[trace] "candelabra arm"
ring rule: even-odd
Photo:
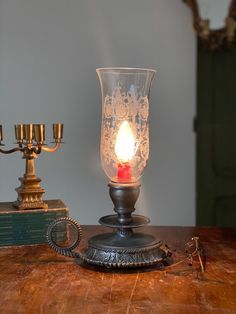
[[[37,155],[39,155],[40,154],[42,150],[42,146],[38,146],[33,148],[33,152]],[[36,157],[35,156],[35,158],[36,158]]]
[[[51,152],[49,153],[54,152],[59,149],[61,143],[60,142],[56,142],[54,146],[53,147],[49,147],[43,146],[40,148],[44,151],[49,152]]]
[[[0,153],[7,154],[8,154],[19,151],[22,152],[24,152],[24,148],[20,147],[18,147],[8,150],[4,150],[0,149]]]

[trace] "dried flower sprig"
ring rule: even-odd
[[[170,268],[172,268],[184,262],[188,262],[189,266],[192,266],[194,261],[194,259],[197,255],[200,265],[201,271],[202,273],[205,272],[206,266],[206,256],[205,251],[202,245],[201,243],[200,245],[199,237],[192,237],[190,241],[185,244],[185,252],[187,255],[187,257],[177,262],[166,267],[164,268],[167,270]]]

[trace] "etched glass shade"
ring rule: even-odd
[[[139,180],[146,165],[149,154],[149,127],[148,123],[149,107],[149,95],[151,83],[156,70],[137,68],[101,68],[97,70],[101,86],[103,109],[102,115],[101,138],[101,144],[100,149],[102,165],[106,174],[112,182],[123,183],[135,182]]]

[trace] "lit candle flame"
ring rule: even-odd
[[[127,121],[123,121],[119,129],[116,140],[115,147],[115,153],[120,162],[125,162],[123,163],[130,161],[134,157],[135,151],[135,139],[133,133],[129,124]]]

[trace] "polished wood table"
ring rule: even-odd
[[[207,263],[205,274],[200,271],[198,260],[197,258],[191,267],[185,262],[172,267],[160,270],[156,267],[133,270],[119,270],[99,269],[78,264],[75,259],[61,256],[54,252],[46,245],[0,248],[0,313],[25,313],[29,314],[38,313],[97,313],[101,314],[110,313],[194,313],[236,313],[236,229],[173,227],[147,227],[145,231],[155,234],[166,242],[171,249],[175,250],[174,255],[175,263],[185,257],[184,244],[194,236],[199,236],[206,250]],[[108,229],[98,226],[84,226],[81,247],[86,246],[87,237]]]

